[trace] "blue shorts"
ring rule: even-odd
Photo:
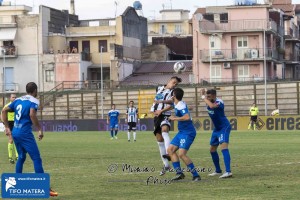
[[[28,133],[28,134],[17,135],[13,135],[13,139],[18,153],[20,158],[22,158],[26,156],[26,153],[28,153],[32,159],[32,160],[39,159],[40,157],[40,153],[35,139],[33,134],[32,133]]]
[[[178,147],[182,149],[189,150],[189,149],[193,142],[195,138],[195,136],[192,136],[184,134],[179,133],[172,139],[171,144]]]
[[[113,128],[118,129],[118,123],[110,123],[110,128],[113,129]]]
[[[210,142],[211,147],[212,146],[218,146],[220,144],[225,143],[223,142],[229,143],[229,138],[231,129],[231,125],[229,125],[225,127],[220,130],[215,130],[215,129],[213,130]]]

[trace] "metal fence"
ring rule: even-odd
[[[204,87],[213,88],[217,90],[218,95],[225,103],[225,107],[226,115],[231,116],[239,116],[248,115],[250,106],[255,102],[260,110],[262,116],[265,112],[265,107],[268,116],[277,106],[280,110],[280,113],[286,115],[293,115],[300,114],[299,82],[275,82],[267,84],[267,98],[265,101],[265,85],[261,83],[226,85],[222,84],[214,85],[182,85],[185,92],[184,100],[188,104],[192,117],[207,116],[206,106],[200,97],[200,89]],[[76,90],[63,90],[41,95],[41,101],[44,102],[44,106],[39,112],[39,118],[47,120],[72,119],[100,119],[103,111],[105,119],[108,112],[111,108],[111,104],[115,103],[117,108],[121,113],[121,118],[125,118],[126,109],[129,101],[133,100],[140,110],[140,115],[148,117],[153,117],[149,112],[155,93],[155,86],[144,88],[145,89],[127,88],[123,89],[111,87],[104,90],[103,103],[102,107],[100,102],[101,96],[99,89],[91,90],[84,88]]]

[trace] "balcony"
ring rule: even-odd
[[[13,28],[17,27],[16,18],[14,15],[5,16],[4,14],[4,16],[0,16],[0,28]]]
[[[300,42],[299,33],[299,28],[293,24],[292,25],[291,27],[286,27],[285,29],[285,33],[284,35],[286,40],[289,41]]]
[[[263,49],[264,48],[245,48],[241,49],[227,49],[211,50],[211,54],[210,55],[210,50],[201,50],[200,53],[200,58],[202,62],[210,62],[210,57],[212,61],[212,62],[216,62],[243,61],[260,61],[264,60]],[[266,59],[269,60],[278,60],[279,56],[278,57],[278,52],[276,49],[266,48]]]
[[[19,85],[16,83],[8,83],[4,84],[2,82],[0,87],[1,87],[0,91],[1,89],[1,93],[12,93],[19,92]]]
[[[299,64],[300,58],[300,53],[299,51],[295,51],[295,52],[288,53],[288,52],[285,53],[285,57],[284,60],[285,60],[287,64]]]
[[[274,21],[262,20],[230,20],[232,21],[228,21],[228,23],[224,23],[219,21],[214,22],[208,21],[200,21],[199,24],[199,29],[201,33],[206,34],[216,33],[231,32],[250,32],[263,31],[263,30],[267,31],[271,31],[275,33],[277,33],[277,25]]]
[[[0,58],[4,58],[2,57],[9,58],[13,58],[17,57],[18,53],[17,55],[17,47],[15,46],[1,46],[0,49],[1,55],[0,53]]]

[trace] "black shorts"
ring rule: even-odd
[[[251,121],[257,122],[257,116],[251,116]]]
[[[136,122],[128,122],[128,131],[132,131],[131,130],[135,131],[136,129]]]
[[[162,132],[161,126],[163,126],[162,123],[163,122],[165,121],[167,117],[170,117],[166,115],[160,115],[156,117],[154,117],[154,132],[153,130],[154,135],[158,134],[156,133],[161,134]],[[170,130],[170,123],[168,122],[163,124],[166,125],[169,127]]]
[[[8,123],[11,133],[13,131],[14,123],[14,121],[8,121]]]

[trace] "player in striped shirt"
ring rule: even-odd
[[[170,168],[169,164],[170,158],[166,151],[168,148],[170,144],[169,129],[170,131],[170,123],[168,119],[169,116],[171,116],[171,111],[163,111],[168,105],[169,107],[168,103],[172,103],[172,92],[175,87],[181,82],[181,78],[174,76],[168,81],[167,85],[161,86],[156,88],[156,94],[153,105],[152,104],[151,110],[154,114],[154,132],[153,132],[156,137],[159,148],[160,153],[164,166],[161,172],[160,171],[160,175],[164,175]]]
[[[130,132],[133,131],[133,138],[135,143],[136,141],[136,125],[139,120],[138,117],[138,108],[134,107],[134,101],[130,101],[129,104],[129,106],[126,111],[126,120],[128,124],[128,133],[127,131],[128,138],[128,142],[130,142]]]

